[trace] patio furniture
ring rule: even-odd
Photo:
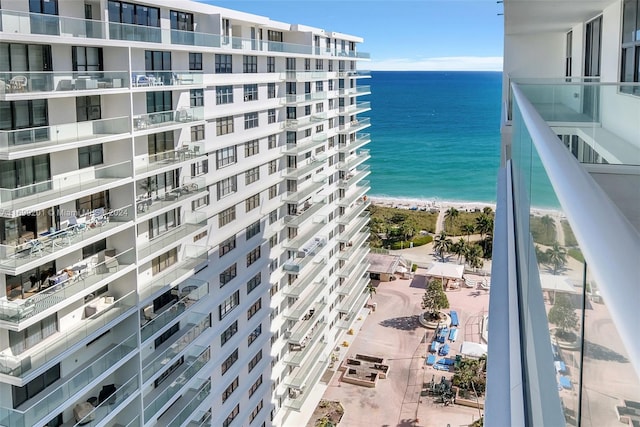
[[[451,322],[451,326],[459,326],[459,321],[457,312],[453,310],[450,311]]]
[[[439,348],[438,353],[439,355],[444,356],[448,355],[449,351],[449,345],[447,344],[445,344]]]
[[[135,75],[135,73],[132,77],[132,86],[137,87],[148,87],[150,84],[149,78],[145,75]]]
[[[458,333],[458,329],[451,329],[449,333],[449,341],[454,342],[456,341]]]
[[[10,84],[9,82],[11,92],[23,92],[25,91],[27,86],[28,80],[26,76],[18,75],[19,76],[15,76],[10,80]]]
[[[436,356],[434,355],[429,355],[426,360],[426,364],[429,365],[433,365],[435,364]]]
[[[560,386],[564,389],[568,389],[568,390],[572,389],[572,384],[570,378],[567,376],[562,376],[562,374],[559,378],[559,382]]]
[[[95,419],[95,414],[93,413],[94,407],[91,403],[87,402],[82,402],[77,404],[76,404],[73,410],[74,417],[76,422],[81,425],[89,423]]]

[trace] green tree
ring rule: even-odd
[[[456,255],[457,255],[459,264],[461,257],[465,254],[466,250],[467,242],[465,242],[464,238],[461,237],[458,241],[453,244],[451,248],[451,252]]]
[[[407,241],[408,240],[414,236],[416,232],[415,228],[410,224],[406,222],[405,222],[400,225],[400,232],[403,236],[403,240]]]
[[[538,263],[539,264],[547,264],[548,262],[548,258],[546,253],[537,245],[535,247],[535,252]]]
[[[454,230],[453,228],[455,224],[456,220],[459,216],[459,212],[456,208],[452,207],[450,207],[445,213],[445,223],[448,219],[450,228],[449,229],[449,233],[452,234]]]
[[[452,379],[453,385],[458,387],[462,390],[469,391],[475,391],[478,395],[482,395],[486,388],[486,373],[485,375],[486,358],[477,359],[470,359],[466,358],[461,361]]]
[[[483,208],[482,212],[487,215],[489,216],[493,216],[493,211],[491,207],[487,206]]]
[[[578,326],[578,317],[568,297],[564,293],[560,293],[555,296],[555,301],[548,314],[548,321],[554,324],[560,328],[560,337],[568,337],[570,331],[576,330]]]
[[[492,233],[493,229],[493,218],[485,213],[481,213],[476,219],[476,230],[481,234],[481,238],[484,238],[485,234]]]
[[[545,252],[547,264],[553,267],[553,274],[556,275],[559,269],[565,266],[567,261],[566,256],[567,253],[565,248],[560,246],[558,242],[554,242],[552,247],[546,250]]]
[[[540,220],[544,228],[545,232],[546,241],[551,241],[555,240],[555,227],[556,229],[555,221],[548,215],[544,215]]]
[[[443,309],[449,308],[449,301],[443,289],[443,285],[441,279],[431,279],[428,284],[422,299],[422,307],[428,314],[431,319],[438,319],[439,317],[438,312]]]
[[[469,242],[470,236],[472,234],[475,232],[475,227],[473,224],[469,223],[466,223],[462,225],[461,229],[464,234],[466,234],[467,238],[467,242]]]
[[[377,293],[377,290],[375,286],[374,287],[371,281],[367,284],[366,291],[369,295],[369,299],[371,300],[373,296],[373,295]]]
[[[434,249],[436,253],[441,257],[442,262],[444,262],[444,256],[450,249],[453,243],[451,239],[449,239],[443,230],[434,240]]]
[[[467,249],[465,253],[465,260],[474,270],[483,266],[483,262],[482,258],[483,252],[481,247],[477,244],[467,245]]]

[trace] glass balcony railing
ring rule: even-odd
[[[360,102],[345,106],[341,106],[339,107],[339,111],[340,113],[344,113],[348,112],[354,114],[355,114],[370,110],[371,106],[370,102]]]
[[[355,234],[351,241],[347,242],[345,247],[337,253],[336,257],[340,260],[347,261],[351,260],[356,253],[363,245],[369,237],[367,230]]]
[[[338,182],[338,188],[348,189],[352,187],[353,185],[358,183],[364,178],[370,174],[369,166],[365,165],[359,169],[354,170],[346,175],[344,179],[340,179]]]
[[[201,405],[203,401],[207,399],[211,391],[211,383],[209,378],[204,383],[197,388],[191,388],[183,395],[183,399],[188,402],[184,407],[180,406],[176,407],[179,411],[176,415],[170,410],[157,420],[161,426],[166,420],[167,427],[180,427],[193,416],[197,409]],[[205,420],[201,425],[207,425]]]
[[[139,216],[144,215],[151,215],[158,211],[174,205],[179,204],[188,199],[191,199],[197,196],[202,196],[207,190],[206,182],[204,177],[192,177],[181,186],[173,189],[167,188],[150,191],[147,194],[139,196],[136,201],[136,210]],[[137,181],[139,186],[141,181]],[[142,181],[147,180],[144,177]]]
[[[283,293],[289,297],[297,298],[304,292],[311,283],[318,283],[325,279],[319,276],[319,275],[326,266],[326,261],[322,259],[320,260],[314,260],[317,261],[311,265],[313,265],[312,269],[308,273],[310,274],[304,274],[297,278],[293,284],[283,289]]]
[[[136,131],[148,129],[154,129],[167,126],[204,120],[204,107],[192,107],[190,108],[181,108],[177,110],[173,110],[161,112],[150,113],[135,115],[133,118],[133,129]]]
[[[328,305],[324,302],[319,302],[314,305],[314,308],[309,311],[310,315],[306,316],[301,321],[297,322],[291,331],[291,335],[288,339],[289,343],[296,344],[302,344],[305,337],[312,332],[312,327],[317,324],[318,319],[322,316],[322,311]]]
[[[358,166],[370,158],[370,151],[367,149],[362,149],[354,156],[350,156],[345,160],[337,163],[337,168],[341,170],[350,170]]]
[[[0,153],[12,153],[40,148],[79,142],[83,141],[89,143],[98,139],[127,134],[131,131],[129,116],[104,119],[45,126],[14,130],[0,130]]]
[[[313,124],[312,119],[311,121],[311,116],[306,116],[308,117],[302,117],[298,119],[287,119],[284,123],[284,128],[290,130],[294,130],[299,129],[305,126],[309,126]]]
[[[182,390],[188,381],[196,376],[201,369],[205,366],[210,359],[210,352],[208,347],[194,347],[189,351],[194,356],[185,355],[185,361],[178,369],[179,375],[168,385],[161,388],[162,391],[149,403],[145,403],[144,414],[144,418],[146,422],[150,421],[154,415],[158,413],[180,390]],[[152,391],[149,396],[153,396]]]
[[[68,196],[83,192],[123,179],[131,177],[131,161],[127,161],[115,164],[99,167],[87,167],[50,180],[40,182],[18,188],[0,188],[0,209],[12,210],[26,209],[33,210],[33,205],[44,203],[53,202],[62,197]]]
[[[135,394],[139,388],[138,375],[134,376],[122,385],[116,388],[115,392],[107,399],[99,404],[87,415],[77,423],[74,427],[79,425],[91,427],[94,427],[98,425],[109,415],[122,409],[122,403],[127,400],[130,396]],[[140,426],[138,417],[127,424],[127,427]],[[120,424],[126,420],[120,419]],[[91,419],[91,421],[87,421],[85,420]]]
[[[336,324],[336,328],[346,330],[350,329],[355,321],[358,317],[360,311],[369,297],[369,295],[366,291],[362,293],[357,293],[358,297],[353,303],[352,309],[348,311],[344,310],[340,310],[341,312],[346,314]],[[366,285],[370,279],[366,278],[362,285],[364,289]]]
[[[288,104],[295,104],[299,103],[312,102],[313,100],[312,95],[313,94],[310,93],[306,94],[287,94],[284,99],[285,103]]]
[[[189,315],[189,323],[187,323],[175,334],[171,338],[171,340],[164,342],[168,344],[162,346],[143,361],[143,368],[142,370],[143,382],[147,381],[172,363],[177,356],[181,353],[199,336],[210,326],[210,320],[208,314],[196,313],[194,312]]]
[[[313,218],[312,223],[305,226],[303,231],[293,238],[288,239],[283,242],[283,246],[288,249],[295,250],[305,251],[305,248],[312,247],[318,242],[322,242],[323,238],[315,235],[327,224],[327,220],[326,216],[317,216]]]
[[[325,281],[321,281],[321,282],[308,287],[311,290],[304,296],[300,296],[296,302],[289,308],[283,317],[292,320],[300,320],[306,315],[308,315],[308,311],[311,305],[315,303],[318,297],[326,290]],[[304,337],[302,340],[303,343],[307,341]]]
[[[307,340],[307,344],[303,347],[298,347],[299,349],[294,350],[290,349],[288,354],[283,358],[283,362],[288,365],[297,366],[301,366],[301,365],[306,357],[315,346],[316,343],[321,346],[327,345],[325,341],[318,341],[325,332],[325,329],[328,323],[321,322],[315,330],[310,335]]]
[[[325,165],[325,161],[328,155],[322,153],[315,156],[310,157],[308,162],[306,164],[302,164],[302,160],[297,167],[293,167],[287,168],[284,172],[284,176],[289,179],[299,179],[304,177],[308,175],[317,169]]]
[[[322,145],[327,142],[327,136],[325,132],[320,134],[315,134],[310,138],[308,137],[301,140],[298,140],[296,144],[287,144],[283,149],[283,154],[294,155],[298,155],[306,151],[309,151],[313,149]]]
[[[105,23],[101,21],[81,19],[9,10],[0,10],[1,28],[2,32],[20,34],[40,34],[56,36],[87,38],[95,38],[102,39],[106,38]]]
[[[640,165],[640,90],[640,83],[618,83],[612,84],[586,81],[534,80],[514,79],[523,94],[545,121],[549,123],[561,142],[581,163],[591,163],[623,165]]]
[[[361,262],[353,271],[351,277],[347,278],[343,285],[339,287],[336,291],[339,295],[349,295],[355,290],[356,286],[359,281],[365,274],[370,266],[370,264],[366,262]]]
[[[359,200],[356,204],[349,212],[344,215],[339,217],[336,221],[339,224],[343,225],[347,225],[351,223],[354,219],[362,214],[371,204],[370,200]],[[345,206],[351,205],[350,203]]]
[[[513,199],[504,209],[512,213],[515,253],[509,253],[517,262],[517,270],[500,291],[518,292],[519,305],[519,339],[523,362],[520,375],[535,393],[544,394],[544,398],[529,399],[531,407],[524,417],[530,425],[616,425],[625,413],[632,412],[640,394],[638,359],[637,309],[633,296],[637,294],[637,267],[640,256],[640,235],[579,163],[566,151],[557,135],[566,133],[566,127],[582,128],[585,122],[592,135],[605,129],[630,142],[640,139],[639,125],[640,99],[623,92],[620,85],[560,85],[556,87],[523,87],[514,84],[511,160],[511,181]],[[612,154],[615,141],[604,137],[597,147],[600,154]],[[636,206],[640,205],[640,194],[635,188],[626,192]],[[490,309],[490,320],[499,314]],[[584,110],[585,103],[591,103],[590,111]],[[594,224],[602,224],[601,230],[594,230]],[[619,162],[627,162],[629,157],[624,155]],[[636,115],[631,121],[626,114]]]
[[[346,132],[350,133],[359,131],[370,126],[370,118],[361,118],[353,120],[348,123],[340,125],[339,128],[340,133],[344,133]]]
[[[36,294],[23,299],[11,301],[0,299],[0,319],[12,323],[20,323],[47,310],[103,280],[116,274],[134,263],[135,259],[135,251],[131,248],[112,257],[106,261],[95,263],[92,258],[88,258],[75,264],[70,270],[76,269],[75,273],[71,278],[65,271],[53,279],[49,279],[49,283],[55,282]]]
[[[0,372],[12,376],[23,377],[34,370],[53,360],[68,350],[84,346],[83,342],[99,329],[105,327],[136,305],[135,292],[131,292],[88,318],[79,321],[70,332],[56,334],[43,348],[24,355],[14,355],[8,350],[0,352]]]
[[[134,159],[134,167],[137,174],[141,174],[151,172],[171,165],[175,165],[198,158],[205,155],[203,142],[193,142],[176,149],[150,155],[139,156]]]
[[[141,71],[131,72],[131,87],[162,87],[166,86],[203,85],[203,73],[200,71],[176,71],[172,70],[162,71]]]
[[[172,322],[186,311],[189,307],[197,302],[209,293],[209,286],[208,282],[199,280],[194,278],[187,279],[188,286],[183,287],[183,292],[191,287],[193,289],[180,298],[177,302],[164,311],[159,314],[155,313],[156,317],[144,324],[141,330],[141,341],[143,342],[158,332],[163,328]]]
[[[306,71],[288,70],[280,74],[280,78],[283,80],[309,81],[314,80],[327,80],[327,72],[322,70],[312,71]]]
[[[370,134],[366,133],[357,133],[355,139],[347,142],[338,144],[338,152],[346,152],[358,149],[371,142]]]
[[[313,217],[315,213],[316,213],[325,206],[325,201],[320,201],[312,204],[310,202],[307,207],[307,205],[298,208],[298,213],[295,215],[288,215],[284,217],[284,223],[291,227],[299,227],[309,219]]]
[[[45,92],[68,92],[70,96],[78,96],[75,92],[89,90],[100,90],[102,94],[107,94],[107,89],[125,89],[129,87],[128,73],[123,71],[44,71],[40,72],[16,71],[14,72],[0,72],[0,81],[5,82],[0,87],[0,99],[6,99],[6,95],[31,94]]]
[[[351,277],[352,273],[362,264],[365,258],[369,252],[369,246],[364,246],[358,247],[356,246],[352,253],[352,255],[347,261],[343,267],[338,271],[337,276],[339,277],[346,278]],[[355,235],[351,237],[354,239],[357,237]],[[357,226],[355,229],[359,231]]]
[[[325,180],[327,176],[322,176],[323,181],[316,182],[312,182],[309,184],[300,185],[300,189],[296,191],[290,191],[284,196],[284,200],[288,202],[292,202],[298,203],[302,201],[306,198],[310,196],[315,192],[319,190],[325,186],[324,178]]]
[[[351,223],[347,226],[348,228],[338,236],[338,241],[342,243],[347,243],[353,239],[357,234],[359,232],[368,224],[369,220],[369,215],[365,215],[358,217]]]
[[[45,396],[30,404],[29,409],[21,410],[4,408],[0,408],[0,420],[4,420],[8,418],[12,421],[9,425],[17,427],[35,425],[38,421],[47,416],[60,406],[66,402],[74,395],[92,382],[100,375],[115,365],[137,348],[136,342],[137,340],[135,333],[118,345],[93,361],[93,362],[68,379],[51,391]]]
[[[207,223],[207,216],[202,212],[191,212],[185,223],[177,226],[146,242],[137,244],[139,261],[141,260],[168,248],[175,245],[180,240],[201,230],[206,229]]]

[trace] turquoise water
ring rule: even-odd
[[[499,130],[502,74],[498,72],[374,72],[369,80],[362,79],[358,83],[371,85],[372,95],[358,100],[371,101],[373,110],[364,115],[371,117],[372,126],[366,131],[371,133],[372,141],[367,147],[371,152],[371,196],[451,201],[496,202],[496,178],[500,160],[500,135]]]

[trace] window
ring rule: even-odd
[[[215,54],[215,73],[232,73],[232,56],[228,54]]]
[[[295,145],[297,142],[297,134],[296,132],[288,131],[286,133],[286,141],[287,145]]]
[[[261,335],[262,331],[262,325],[260,324],[249,334],[248,339],[248,346],[249,346]]]
[[[271,249],[275,247],[278,243],[278,234],[273,234],[269,239],[269,248]]]
[[[258,85],[256,84],[245,84],[244,87],[244,100],[245,102],[258,100]]]
[[[245,113],[244,116],[244,128],[245,130],[258,127],[259,125],[259,121],[258,114],[257,112],[254,112],[250,113]]]
[[[640,0],[625,0],[623,4],[621,55],[621,73],[620,82],[640,82]],[[640,87],[622,86],[621,92],[640,94]]]
[[[226,86],[216,86],[216,104],[219,105],[224,104],[233,103],[233,86],[230,85]]]
[[[262,374],[261,374],[251,387],[249,390],[249,397],[251,397],[258,389],[263,382],[263,378]]]
[[[246,240],[248,240],[255,236],[259,234],[261,230],[261,225],[260,221],[256,221],[246,228]]]
[[[239,379],[237,376],[232,382],[224,391],[222,395],[222,403],[224,403],[234,391],[238,388],[239,384]],[[237,329],[237,322],[235,322],[236,324],[236,331]]]
[[[117,23],[139,25],[149,27],[160,27],[160,12],[158,8],[151,7],[116,1],[108,1],[108,7],[109,21]],[[161,36],[159,28],[153,31],[148,30],[144,31],[138,31],[131,25],[126,25],[122,26],[109,26],[110,38],[114,39],[156,42],[160,42]]]
[[[304,70],[306,71],[310,71],[311,69],[311,59],[307,58],[305,58],[304,61]]]
[[[268,163],[268,171],[269,175],[273,174],[277,172],[277,160],[273,160]]]
[[[289,119],[296,119],[297,117],[297,111],[296,107],[287,107],[286,112],[286,118]],[[291,133],[295,134],[295,132],[288,131],[287,134],[287,140],[289,140],[289,134]]]
[[[228,253],[232,250],[236,248],[236,238],[237,237],[233,236],[221,242],[221,243],[219,247],[219,258],[223,257],[224,255]]]
[[[262,358],[262,350],[259,350],[257,354],[251,359],[248,365],[248,371],[251,372],[259,362]]]
[[[201,70],[203,69],[202,64],[202,53],[189,53],[189,70]]]
[[[279,185],[275,184],[271,186],[270,186],[268,191],[269,193],[269,198],[270,200],[278,196],[278,186]]]
[[[252,423],[255,419],[263,407],[263,400],[260,400],[260,401],[256,407],[252,412],[250,415],[250,423]]]
[[[286,58],[286,70],[289,71],[296,71],[296,58]]]
[[[226,166],[236,163],[236,146],[231,147],[223,148],[216,151],[216,156],[217,168],[219,169]]]
[[[172,103],[172,92],[168,91],[160,91],[156,92],[146,92],[147,113],[161,112],[173,110]],[[155,115],[161,120],[166,121],[173,120],[173,114],[171,111],[167,116],[161,115]]]
[[[158,236],[178,226],[180,221],[180,209],[178,208],[163,213],[153,218],[148,221],[149,233],[149,237],[150,239]]]
[[[101,164],[103,163],[103,149],[102,144],[96,144],[90,146],[78,148],[78,159],[79,169],[84,168]]]
[[[262,306],[261,302],[261,298],[252,304],[252,305],[247,311],[247,320],[251,319],[261,308]]]
[[[566,49],[565,58],[565,76],[570,77],[572,74],[572,44],[573,46],[572,39],[573,31],[569,31],[566,35],[566,44],[565,51]]]
[[[584,76],[600,76],[601,43],[602,33],[602,18],[601,16],[587,23],[585,27],[586,32],[585,37],[585,61]]]
[[[239,413],[239,404],[235,406],[235,407],[225,420],[222,427],[229,427],[232,421],[236,418]]]
[[[259,245],[247,254],[246,259],[246,266],[248,267],[258,260],[260,258],[261,254],[261,248]]]
[[[276,87],[275,83],[268,83],[267,86],[267,93],[268,99],[276,98]]]
[[[209,202],[209,195],[206,195],[193,201],[192,202],[192,210],[195,210],[199,208],[204,206],[208,206]]]
[[[276,122],[276,110],[274,109],[269,109],[267,113],[268,119],[268,124],[271,124]]]
[[[103,52],[101,47],[73,46],[72,49],[72,63],[73,71],[103,71]]]
[[[304,108],[304,116],[309,116],[311,113],[311,105],[306,105]]]
[[[227,116],[216,119],[216,134],[219,136],[235,132],[234,131],[233,122],[233,116]]]
[[[259,140],[255,139],[257,140],[252,140],[245,143],[245,157],[250,157],[259,153]]]
[[[175,248],[157,257],[152,260],[152,275],[155,275],[159,273],[168,268],[177,262],[177,248]]]
[[[261,273],[258,273],[252,278],[247,282],[247,294],[251,293],[251,292],[261,284]]]
[[[286,89],[285,92],[287,95],[295,95],[297,91],[297,87],[296,82],[286,82],[285,89]]]
[[[271,73],[275,72],[275,57],[268,56],[267,59],[267,72]]]
[[[250,197],[245,201],[246,207],[246,212],[248,212],[254,209],[260,205],[259,193]]]
[[[202,125],[191,126],[191,142],[201,141],[205,139],[205,127],[206,126]]]
[[[268,138],[268,149],[273,149],[277,147],[277,136],[275,135],[269,135]]]
[[[97,120],[101,118],[101,101],[99,95],[95,95],[93,96],[84,96],[76,98],[76,113],[77,121],[80,122],[93,120]]]
[[[219,216],[219,226],[220,228],[228,224],[236,219],[236,210],[235,206],[233,206],[227,209],[226,209],[219,213],[218,218]]]
[[[323,60],[321,59],[316,59],[316,70],[323,70]]]
[[[231,355],[222,363],[221,368],[222,375],[224,375],[228,370],[238,359],[238,349],[235,349]]]
[[[328,80],[328,90],[330,91],[334,90],[334,80]],[[332,101],[334,100],[329,100]]]
[[[16,408],[28,400],[34,397],[44,390],[53,383],[60,379],[60,364],[57,363],[42,374],[38,376],[22,387],[12,386],[13,408]]]
[[[259,166],[254,168],[250,169],[245,172],[245,185],[248,185],[259,180],[260,176],[259,170]]]
[[[322,103],[317,103],[315,106],[317,112],[319,113],[324,111],[324,104]]]
[[[310,94],[311,92],[311,82],[304,82],[304,89],[305,89],[304,93],[306,94]]]
[[[237,176],[233,176],[222,180],[217,183],[217,196],[218,200],[219,200],[227,196],[236,192],[237,190]]]
[[[235,262],[234,264],[229,267],[225,270],[219,274],[220,285],[221,289],[223,287],[233,279],[237,276],[237,266]]]
[[[244,55],[243,58],[243,73],[257,73],[257,56],[251,55]]]
[[[20,331],[8,331],[9,337],[9,345],[13,354],[18,355],[38,344],[58,331],[58,326],[57,315],[54,314]]]
[[[323,87],[323,81],[316,81],[316,92],[322,92],[324,90]]]
[[[222,304],[219,307],[219,320],[221,320],[232,310],[239,305],[239,291],[235,291],[234,293],[224,300]],[[223,370],[224,375],[225,370]]]
[[[204,106],[204,93],[203,89],[191,89],[190,92],[190,106],[193,107]]]

